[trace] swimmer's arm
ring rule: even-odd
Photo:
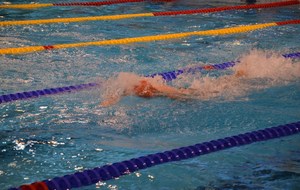
[[[156,90],[163,93],[170,94],[174,93],[178,93],[179,91],[178,89],[167,85],[162,85],[158,84],[160,85],[153,85]]]
[[[121,97],[120,99],[120,95],[119,97],[115,96],[112,96],[110,97],[102,102],[101,101],[100,106],[105,107],[111,106],[115,104],[120,101]]]
[[[179,98],[186,95],[188,95],[191,93],[186,89],[177,89],[177,88],[165,85],[157,85],[155,86],[154,86],[157,90],[170,98],[175,99]]]
[[[234,76],[237,78],[242,77],[246,77],[247,75],[247,73],[243,70],[238,70],[236,71]]]

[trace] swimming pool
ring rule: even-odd
[[[299,25],[288,25],[267,28],[246,33],[231,34],[222,36],[194,36],[186,38],[166,41],[157,41],[116,46],[94,46],[44,51],[19,55],[1,55],[0,73],[1,83],[0,95],[24,91],[92,82],[104,81],[122,72],[131,72],[142,75],[174,70],[194,65],[205,65],[225,62],[239,59],[253,66],[251,72],[257,75],[240,83],[217,79],[232,74],[233,70],[205,72],[201,74],[187,75],[172,82],[176,86],[187,86],[192,84],[208,96],[204,98],[194,98],[180,101],[161,97],[150,99],[135,97],[124,97],[116,105],[106,108],[98,106],[108,89],[100,86],[96,89],[1,104],[0,135],[0,186],[4,189],[71,173],[148,154],[255,130],[297,121],[300,119],[300,98],[299,59],[287,60],[280,55],[299,51]],[[231,149],[187,160],[160,165],[109,181],[86,187],[81,189],[278,189],[296,189],[300,187],[299,135],[288,137]],[[184,32],[222,28],[243,25],[298,19],[300,14],[299,5],[267,9],[228,11],[204,14],[158,17],[149,17],[111,21],[97,21],[40,25],[9,26],[0,28],[0,48],[25,46],[58,44]],[[228,5],[228,1],[179,1],[164,3],[151,3],[147,2],[97,7],[52,7],[28,10],[0,10],[1,20],[18,20],[122,14],[192,9],[214,7]],[[232,0],[230,5],[241,5],[246,3]],[[265,68],[269,68],[262,77],[256,78]],[[30,1],[19,1],[14,3],[30,3]],[[38,2],[45,3],[50,2],[44,0]]]

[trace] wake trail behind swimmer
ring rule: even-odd
[[[232,68],[233,75],[225,75],[218,77],[202,76],[197,79],[193,79],[190,83],[188,88],[177,87],[168,85],[161,77],[150,78],[139,76],[133,73],[120,73],[115,77],[109,79],[104,86],[105,92],[103,95],[104,101],[99,105],[106,107],[117,103],[123,96],[136,96],[144,98],[163,97],[180,100],[181,99],[191,99],[208,100],[214,98],[221,97],[226,99],[230,99],[245,95],[248,91],[266,88],[271,86],[288,82],[300,78],[300,64],[295,63],[280,56],[257,50],[253,50],[248,54],[242,57],[239,64]],[[180,77],[177,81],[183,80],[185,79]]]

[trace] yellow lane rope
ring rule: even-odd
[[[29,53],[46,50],[57,49],[70,48],[90,46],[94,46],[117,45],[129,44],[133,43],[144,42],[158,41],[175,39],[187,37],[191,36],[204,35],[225,35],[238,33],[247,32],[264,28],[279,25],[275,22],[271,22],[273,23],[258,24],[242,26],[211,30],[199,31],[180,33],[167,34],[157,35],[138,37],[127,38],[117,39],[106,40],[98,41],[84,42],[65,44],[61,44],[41,46],[30,46],[26,47],[8,48],[0,49],[0,54],[16,54]]]
[[[9,5],[11,4],[4,5],[0,5],[0,8],[4,8],[19,9],[31,9],[40,8],[53,6],[53,4],[52,3],[49,3],[45,4],[17,4]]]
[[[101,16],[85,17],[65,18],[45,19],[33,20],[13,21],[4,21],[0,22],[0,26],[19,25],[25,25],[44,24],[55,23],[59,23],[64,22],[62,23],[81,22],[87,21],[106,20],[115,20],[132,18],[139,17],[149,17],[154,16],[153,13],[141,13],[137,14],[131,14],[115,15]]]

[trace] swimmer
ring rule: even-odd
[[[139,81],[137,83],[127,86],[118,93],[108,95],[103,102],[101,102],[100,106],[105,107],[110,106],[117,103],[123,96],[136,96],[144,98],[163,97],[167,97],[173,99],[185,99],[193,96],[194,95],[201,95],[199,90],[191,88],[178,88],[170,86],[162,82],[163,81],[158,82],[155,80],[151,78],[142,77],[138,77],[133,80]],[[237,70],[239,71],[235,71],[235,75],[229,76],[231,79],[235,79],[244,77],[248,74],[243,70]],[[213,90],[209,92],[211,93],[215,93],[216,94],[220,92]]]
[[[122,96],[128,96],[133,95],[144,98],[150,98],[154,97],[165,96],[170,98],[175,99],[191,94],[191,90],[190,89],[178,88],[172,87],[165,84],[161,84],[157,83],[151,81],[151,79],[144,78],[137,83],[139,84],[134,85],[133,88],[126,88],[120,95],[116,96],[112,95],[107,100],[103,101],[100,105],[104,107],[112,105],[118,102]]]

